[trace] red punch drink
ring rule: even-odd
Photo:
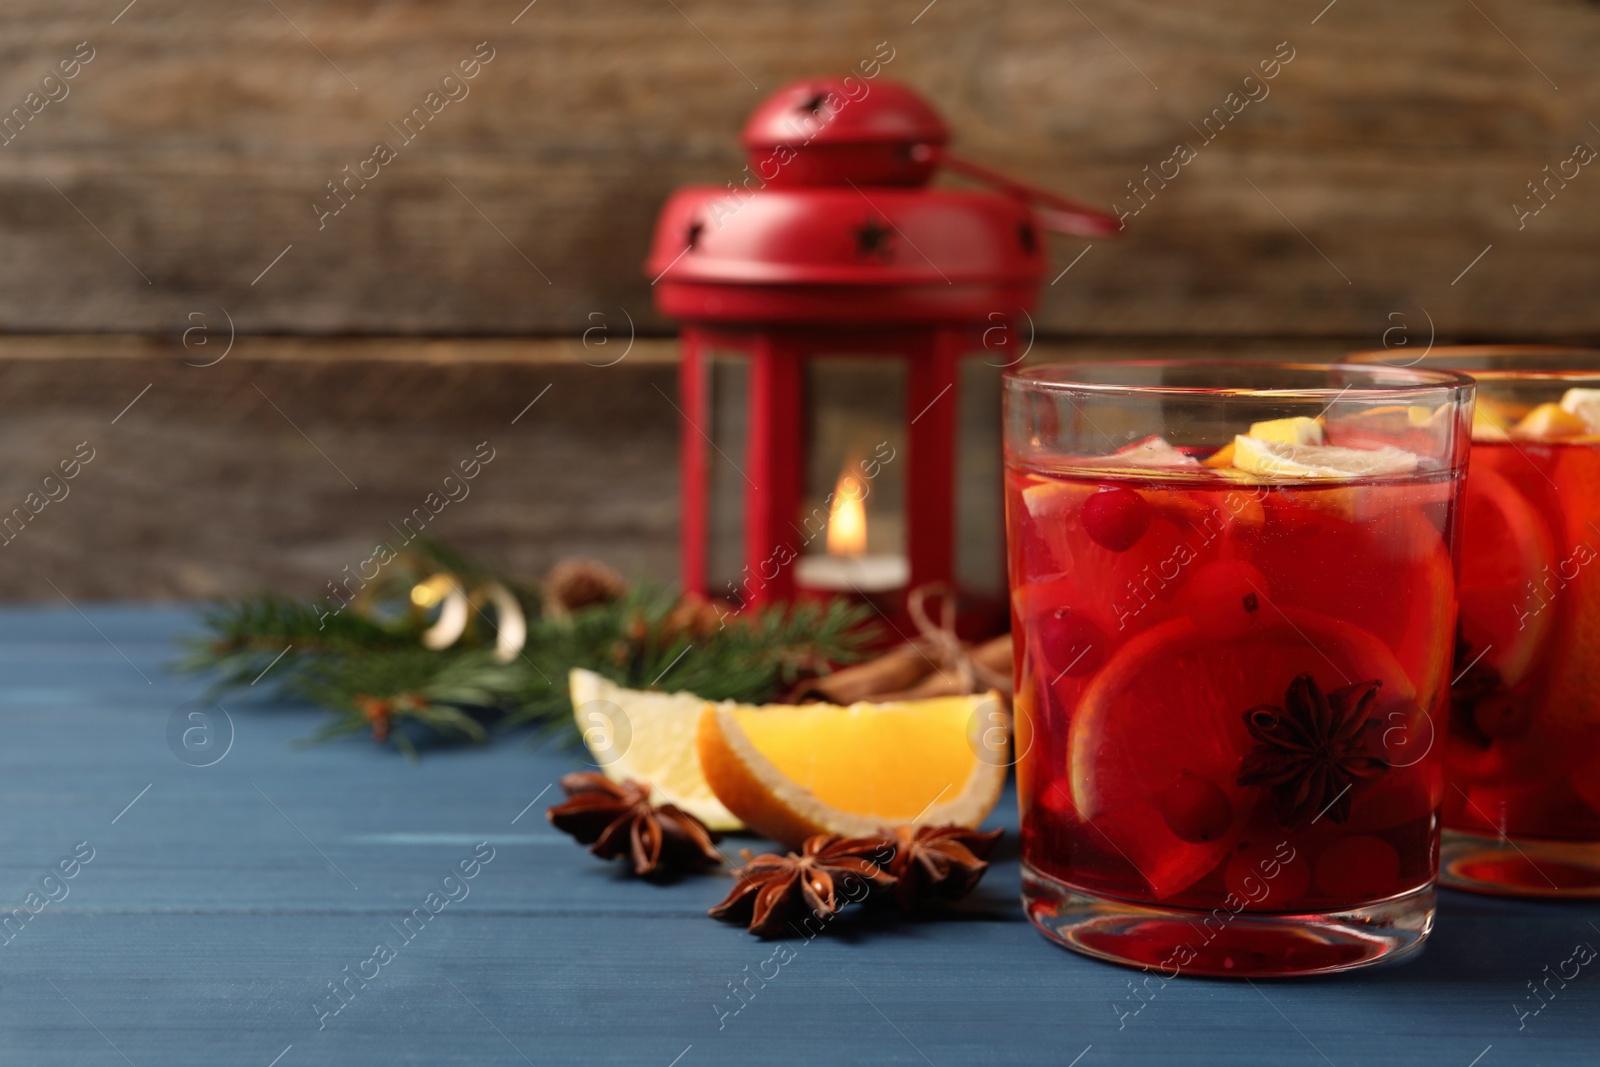
[[[1600,353],[1543,349],[1435,349],[1431,359],[1474,375],[1480,382],[1465,500],[1460,589],[1460,618],[1447,753],[1442,879],[1449,885],[1490,892],[1545,896],[1600,896]]]
[[[1175,364],[1044,367],[1008,382],[1007,520],[1017,677],[1016,736],[1027,906],[1036,925],[1070,947],[1165,974],[1269,975],[1344,970],[1418,948],[1431,923],[1457,605],[1452,551],[1470,386],[1456,376],[1370,369]]]

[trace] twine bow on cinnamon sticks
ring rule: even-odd
[[[919,635],[878,658],[804,683],[789,695],[792,700],[820,699],[841,705],[861,701],[882,702],[984,692],[994,688],[1007,697],[1013,692],[1011,635],[1003,635],[975,646],[963,642],[955,633],[955,600],[950,589],[941,582],[918,587],[909,593],[906,607]],[[938,622],[928,613],[929,599],[940,597]]]

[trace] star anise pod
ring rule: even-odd
[[[1454,660],[1457,676],[1450,690],[1451,736],[1469,741],[1481,749],[1487,749],[1493,741],[1480,727],[1476,713],[1479,704],[1489,698],[1504,695],[1505,689],[1500,672],[1485,661],[1487,649],[1475,653],[1471,644],[1466,640],[1458,626]]]
[[[955,900],[967,895],[980,881],[988,867],[987,859],[1003,834],[1003,829],[986,833],[957,826],[929,827],[900,826],[894,830],[895,852],[888,869],[896,878],[895,893],[901,908],[910,910],[921,900],[934,899]]]
[[[554,826],[590,846],[590,852],[607,860],[626,853],[631,858],[633,873],[642,877],[661,876],[674,871],[695,869],[720,863],[722,857],[714,845],[719,838],[695,816],[670,804],[655,805],[650,802],[650,785],[629,780],[618,784],[596,772],[567,774],[559,781],[569,800],[548,810],[547,817]]]
[[[748,924],[749,932],[765,938],[801,932],[792,923],[810,917],[825,920],[838,913],[847,901],[864,899],[870,892],[892,888],[896,880],[879,863],[886,862],[892,843],[886,838],[847,838],[824,834],[807,838],[800,853],[758,855],[735,873],[739,881],[725,899],[707,912],[712,918]]]
[[[1324,694],[1309,673],[1301,673],[1289,684],[1284,707],[1260,705],[1244,713],[1246,728],[1258,744],[1242,759],[1237,781],[1239,785],[1270,787],[1275,795],[1279,822],[1287,828],[1313,821],[1326,810],[1333,822],[1345,823],[1351,811],[1351,789],[1357,779],[1371,778],[1387,770],[1388,762],[1370,752],[1367,738],[1369,719],[1381,682],[1374,680],[1349,685]]]

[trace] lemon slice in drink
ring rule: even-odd
[[[1471,437],[1474,442],[1504,442],[1510,440],[1510,429],[1511,423],[1496,410],[1480,398],[1475,405],[1471,433]]]
[[[1537,406],[1518,422],[1511,432],[1512,436],[1523,439],[1544,440],[1565,438],[1583,435],[1589,432],[1589,425],[1585,419],[1556,403],[1545,403]]]
[[[1409,473],[1417,469],[1419,461],[1415,454],[1392,446],[1369,449],[1355,449],[1332,446],[1296,444],[1267,440],[1247,435],[1235,437],[1233,460],[1234,467],[1257,476],[1302,479],[1346,479]]]
[[[1246,436],[1261,441],[1304,446],[1321,446],[1325,439],[1325,429],[1321,420],[1307,417],[1290,417],[1280,419],[1263,421],[1252,424]],[[1236,444],[1230,442],[1203,462],[1205,466],[1219,470],[1239,467],[1235,460]]]
[[[1570,388],[1563,395],[1559,403],[1561,410],[1578,417],[1585,424],[1587,433],[1600,433],[1600,389],[1580,388]]]
[[[1109,458],[1109,465],[1125,465],[1144,468],[1181,468],[1198,466],[1198,461],[1174,447],[1171,443],[1159,436],[1150,436],[1120,450]]]
[[[1252,424],[1247,436],[1260,440],[1295,445],[1324,445],[1324,426],[1320,420],[1302,416],[1263,421]]]

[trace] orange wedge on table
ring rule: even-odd
[[[814,834],[869,835],[900,824],[978,826],[997,803],[1004,783],[1007,759],[997,759],[991,732],[1002,719],[998,695],[990,694],[874,704],[783,706],[706,705],[699,717],[697,747],[701,771],[719,800],[750,828],[794,848]]]

